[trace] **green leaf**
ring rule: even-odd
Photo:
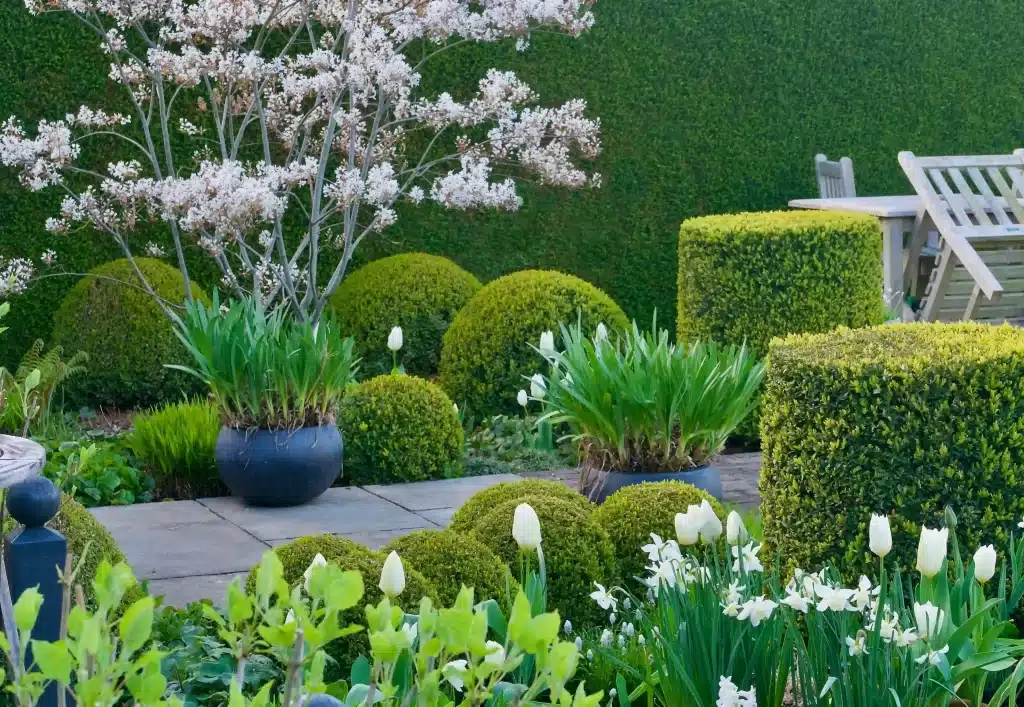
[[[32,587],[23,591],[14,606],[14,616],[15,624],[19,632],[26,632],[31,630],[35,625],[41,607],[43,602],[43,597],[36,587]]]
[[[152,629],[155,602],[152,597],[146,597],[134,603],[125,613],[119,624],[119,632],[124,652],[131,654],[143,647],[150,637]]]
[[[364,656],[360,656],[353,664],[350,673],[350,680],[352,685],[369,684],[371,677],[371,665],[368,659]]]
[[[31,644],[33,659],[40,672],[47,680],[55,681],[65,684],[69,682],[70,675],[72,668],[72,660],[67,645],[64,641],[44,642],[33,640]]]
[[[615,682],[618,699],[620,707],[631,707],[628,694],[628,688],[625,679],[621,673],[617,673]]]

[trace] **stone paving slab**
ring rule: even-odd
[[[521,480],[521,476],[510,474],[497,474],[499,475],[480,476],[389,485],[376,485],[364,487],[368,492],[392,502],[410,511],[427,511],[459,507],[472,496],[484,489],[502,482]]]
[[[407,530],[435,527],[430,521],[397,505],[357,487],[330,488],[317,499],[305,505],[282,508],[266,508],[247,506],[241,498],[225,497],[201,499],[200,503],[216,514],[260,540],[268,542],[317,534],[346,534],[403,529]]]
[[[221,574],[150,580],[147,587],[152,596],[164,596],[164,604],[184,608],[189,604],[205,599],[209,599],[217,606],[223,607],[228,585],[237,578],[244,584],[247,572]]]

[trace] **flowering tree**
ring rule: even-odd
[[[130,110],[123,115],[85,106],[57,121],[40,120],[32,135],[14,116],[4,123],[0,140],[0,161],[19,170],[21,182],[33,191],[55,186],[65,193],[60,215],[46,220],[46,229],[58,234],[88,227],[114,240],[134,266],[136,255],[164,256],[157,244],[139,244],[138,228],[149,221],[167,222],[176,258],[191,298],[185,248],[196,243],[219,265],[223,286],[237,296],[255,295],[267,303],[285,301],[301,316],[317,321],[363,239],[396,223],[395,202],[431,200],[455,209],[486,208],[516,210],[521,204],[514,178],[529,177],[540,183],[569,187],[599,186],[599,174],[586,175],[575,160],[595,157],[600,149],[598,120],[585,118],[582,99],[553,108],[537,107],[538,95],[512,73],[490,69],[468,101],[447,94],[419,96],[420,73],[432,57],[464,43],[515,39],[518,50],[528,49],[530,32],[539,29],[578,35],[594,23],[588,0],[27,0],[30,12],[68,11],[95,31],[110,62],[110,78],[125,87]],[[133,152],[131,158],[101,167],[80,164],[82,142],[98,136],[120,140]],[[32,274],[25,260],[3,263],[6,290],[21,291]],[[301,210],[304,232],[286,237],[284,215],[289,208]],[[182,144],[200,146],[186,163],[178,158]],[[141,286],[157,297],[137,266]],[[176,317],[168,302],[160,302],[167,315]]]

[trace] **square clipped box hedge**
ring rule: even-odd
[[[904,567],[914,567],[920,526],[941,527],[945,506],[952,505],[958,518],[957,531],[964,552],[972,552],[979,544],[1005,544],[1024,512],[1024,330],[1007,325],[918,323],[889,325],[814,335],[795,335],[772,342],[762,404],[763,471],[760,483],[768,557],[779,551],[791,566],[816,571],[826,560],[840,567],[847,581],[877,569],[877,559],[868,552],[868,526],[871,513],[890,515],[894,541],[892,557]]]

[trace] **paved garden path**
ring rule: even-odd
[[[393,485],[333,488],[308,505],[279,509],[247,507],[239,498],[223,497],[96,508],[91,513],[111,532],[140,580],[147,580],[151,594],[165,596],[165,603],[180,606],[206,597],[220,602],[229,583],[257,564],[266,549],[306,535],[325,533],[339,534],[374,548],[416,529],[446,527],[456,509],[473,494],[496,483],[522,478],[514,475],[497,475]],[[717,464],[722,470],[724,496],[727,501],[750,507],[758,505],[757,482],[760,470],[760,457],[754,453],[724,456]],[[572,483],[577,476],[575,471],[530,475],[545,476]]]

